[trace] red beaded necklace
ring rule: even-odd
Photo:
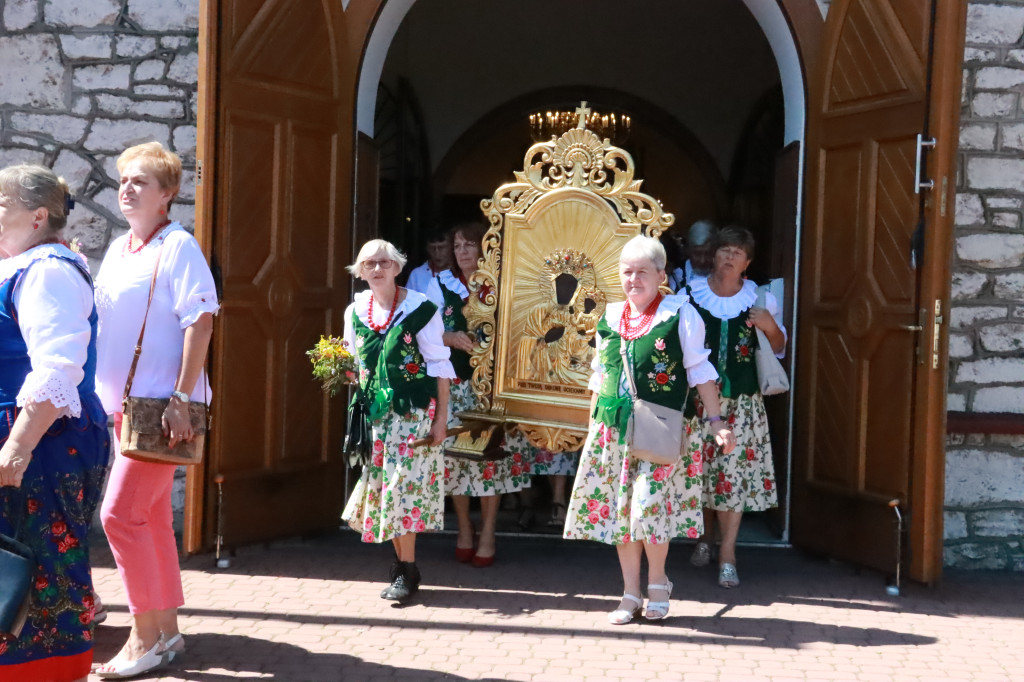
[[[134,254],[138,253],[166,226],[172,221],[166,219],[163,223],[159,224],[143,242],[137,248],[133,248],[133,243],[134,233],[129,230],[129,238],[125,244],[125,253]]]
[[[663,296],[659,293],[652,301],[647,308],[640,316],[639,320],[635,326],[630,321],[630,317],[628,313],[630,304],[627,302],[620,320],[619,331],[621,337],[629,341],[634,340],[642,336],[648,332],[652,324],[654,318]]]
[[[374,297],[372,292],[370,294],[367,313],[368,325],[371,329],[378,333],[383,331],[389,327],[396,311],[398,305],[399,293],[396,289],[391,308],[386,321],[381,325],[374,324],[373,317]]]

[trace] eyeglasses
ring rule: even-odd
[[[388,259],[383,260],[366,260],[362,261],[361,266],[364,270],[372,271],[378,268],[385,270],[389,269],[394,261]]]

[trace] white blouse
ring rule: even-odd
[[[665,297],[661,302],[653,318],[652,327],[662,323],[679,313],[680,321],[678,328],[679,339],[683,350],[683,365],[686,370],[688,384],[692,387],[718,378],[717,372],[709,360],[710,350],[704,347],[705,335],[703,320],[690,303],[687,295],[683,293]],[[623,301],[607,304],[605,316],[608,325],[613,329],[618,329],[627,302]],[[594,372],[588,385],[592,392],[600,391],[604,373],[604,367],[600,360],[600,353],[596,353],[591,365]],[[626,395],[626,380],[623,376],[620,385],[620,395]],[[596,335],[598,350],[603,342],[599,331]]]
[[[35,247],[13,257],[0,260],[0,282],[7,280],[19,270],[27,268],[15,288],[13,299],[19,326],[27,347],[31,368],[16,398],[19,408],[30,402],[37,403],[49,401],[59,409],[58,417],[78,417],[81,413],[81,403],[77,386],[83,379],[91,332],[89,320],[93,307],[93,291],[85,277],[71,263],[50,256],[59,254],[86,262],[63,245],[48,244]]]
[[[468,298],[469,292],[467,288],[458,277],[457,277],[449,270],[445,270],[429,281],[425,293],[428,299],[442,309],[446,305],[440,284],[443,284],[445,288],[457,294],[464,301]]]
[[[708,283],[706,278],[699,278],[690,282],[690,288],[695,303],[706,310],[713,316],[724,321],[735,318],[752,306],[756,304],[757,298],[757,285],[751,280],[745,280],[739,292],[732,296],[726,297],[719,296],[713,292]],[[784,339],[788,340],[788,333],[783,323],[781,308],[776,298],[770,291],[765,291],[765,307],[775,320],[783,334]],[[774,355],[781,360],[785,355],[785,346],[781,352]]]
[[[443,323],[438,310],[416,335],[418,347],[426,362],[427,376],[452,379],[457,378],[450,360],[450,349],[443,344],[442,335],[444,331]],[[353,310],[362,323],[369,326],[369,320],[367,316],[369,298],[372,292],[366,290],[356,294],[353,303],[348,306],[345,312],[343,338],[354,355],[359,356],[355,351],[357,337],[352,319]],[[424,294],[406,288],[406,296],[396,309],[392,324],[394,326],[428,300]],[[375,303],[373,311],[373,323],[382,326],[386,321],[391,309],[383,309]]]
[[[215,314],[219,308],[213,277],[204,255],[194,237],[175,221],[166,227],[137,253],[126,252],[127,234],[113,241],[107,251],[96,279],[96,301],[99,323],[97,346],[97,392],[107,413],[121,412],[122,396],[146,309],[151,277],[159,255],[159,266],[152,304],[148,315],[142,349],[131,392],[136,397],[167,398],[173,389],[181,367],[185,329],[192,325],[205,313]],[[208,402],[211,394],[205,371],[190,394],[191,401]]]

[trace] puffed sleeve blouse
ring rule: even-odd
[[[148,315],[142,349],[131,392],[136,397],[167,398],[173,389],[181,367],[185,330],[206,313],[217,314],[219,307],[213,276],[196,239],[176,221],[167,226],[138,252],[130,253],[127,249],[128,234],[113,241],[107,251],[96,279],[96,301],[99,324],[97,342],[97,393],[108,413],[120,412],[123,392],[146,309],[151,277],[158,258],[159,264],[153,300]],[[197,402],[209,402],[211,391],[205,372],[191,392],[190,399]]]
[[[652,323],[652,327],[662,323],[678,313],[680,317],[678,328],[680,342],[683,352],[682,364],[686,370],[688,384],[692,387],[718,378],[717,372],[709,360],[710,350],[705,347],[705,331],[703,320],[690,303],[687,295],[683,293],[664,297],[658,307]],[[618,329],[626,305],[626,301],[607,304],[605,318],[611,329]],[[604,367],[600,360],[600,353],[595,353],[591,366],[594,372],[588,385],[590,390],[596,393],[600,391],[603,379]],[[626,394],[625,378],[620,383],[620,394]],[[597,347],[601,348],[602,340],[599,332],[596,333]]]

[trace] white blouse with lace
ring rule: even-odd
[[[457,294],[464,301],[468,298],[469,292],[467,288],[458,277],[453,274],[451,270],[444,270],[435,277],[431,278],[426,288],[425,293],[428,299],[437,305],[441,309],[445,304],[442,290],[440,284],[450,291]]]
[[[752,306],[756,304],[757,298],[757,285],[751,280],[744,280],[741,289],[735,295],[726,297],[719,296],[713,292],[706,278],[696,278],[689,283],[690,288],[694,302],[713,316],[724,321],[735,318]],[[765,291],[765,307],[775,320],[783,334],[784,338],[788,340],[788,333],[783,323],[781,308],[776,298],[770,291]],[[785,355],[785,346],[782,351],[774,355],[781,360]]]
[[[59,409],[58,417],[78,417],[81,413],[81,404],[77,387],[83,379],[91,331],[88,319],[93,309],[93,292],[85,277],[70,262],[50,256],[58,255],[82,259],[61,245],[49,244],[35,247],[13,257],[0,260],[0,281],[7,280],[19,270],[26,269],[14,290],[13,301],[18,317],[18,324],[27,347],[31,368],[16,398],[16,404],[21,407],[28,403],[50,402]]]
[[[426,362],[426,372],[428,376],[440,378],[455,379],[456,375],[450,360],[450,349],[443,344],[442,335],[444,331],[443,323],[438,310],[416,335],[417,345]],[[367,290],[356,294],[353,303],[348,306],[345,312],[343,338],[353,351],[356,347],[356,335],[352,318],[353,310],[363,324],[369,326],[368,307],[371,291]],[[406,296],[396,309],[391,325],[392,327],[429,300],[424,294],[406,288]],[[387,320],[391,308],[383,308],[374,303],[373,322],[377,325],[383,325]]]
[[[665,297],[659,305],[652,322],[652,328],[666,321],[678,313],[680,317],[678,333],[683,352],[682,364],[686,370],[688,384],[692,387],[718,378],[717,372],[709,360],[710,350],[704,347],[705,333],[703,320],[690,303],[687,295],[683,293]],[[606,323],[613,329],[618,329],[626,304],[624,301],[607,304],[605,315]],[[599,392],[603,380],[604,368],[600,360],[600,354],[596,353],[591,365],[594,372],[589,383],[589,389],[593,392]],[[625,395],[626,389],[625,376],[620,383],[620,395]],[[602,342],[599,331],[596,335],[598,349]]]

